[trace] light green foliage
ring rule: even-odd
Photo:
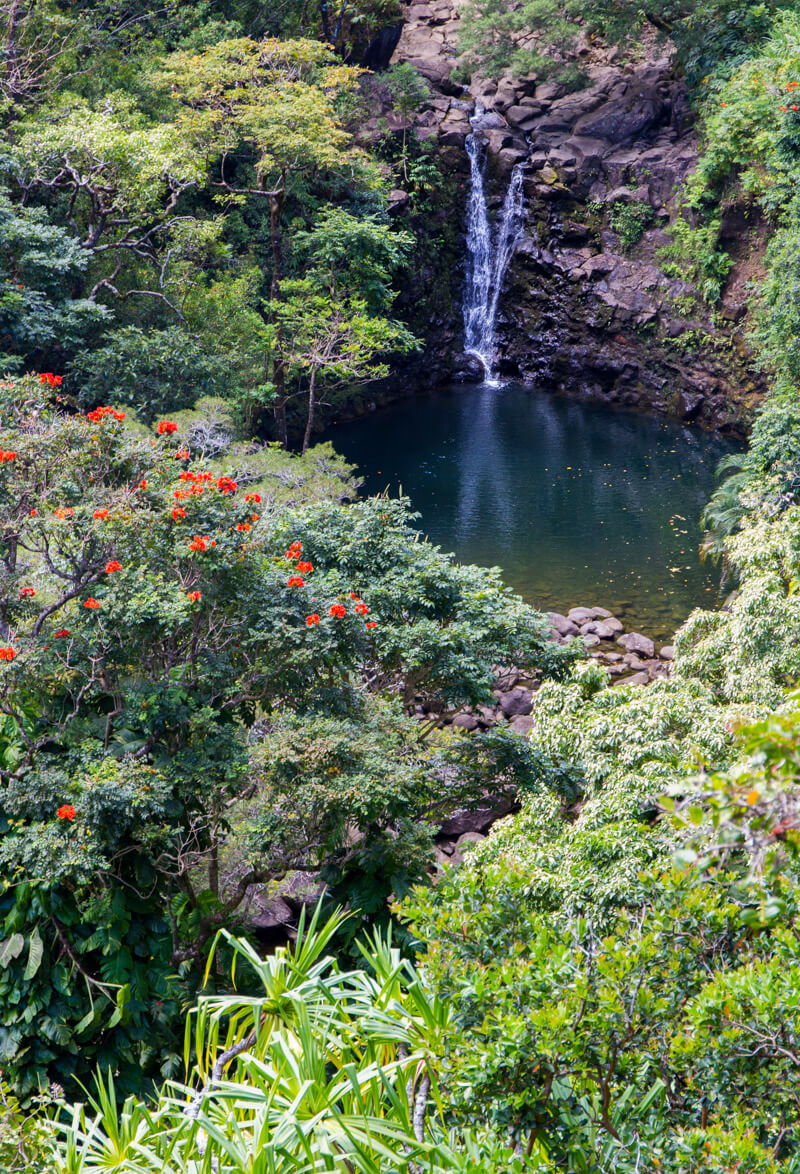
[[[406,123],[420,108],[424,101],[431,96],[430,86],[413,65],[407,62],[400,62],[391,66],[386,72],[383,80],[394,107],[404,120],[400,163],[404,184],[409,182],[408,157],[408,128]]]
[[[57,1159],[54,1154],[55,1140],[50,1123],[44,1116],[42,1111],[45,1107],[52,1109],[52,1102],[46,1094],[38,1098],[35,1107],[29,1106],[24,1109],[6,1084],[0,1081],[0,1161],[4,1174],[50,1174]]]
[[[320,386],[333,388],[358,384],[381,378],[390,372],[386,360],[391,352],[405,353],[419,344],[401,323],[368,313],[367,305],[361,298],[348,298],[336,292],[319,294],[319,281],[313,275],[302,279],[282,281],[280,300],[269,303],[269,310],[278,327],[277,340],[282,365],[287,374],[307,383],[308,409],[302,452],[306,451],[313,435],[316,401]]]
[[[179,126],[173,123],[154,123],[143,114],[127,93],[110,94],[98,109],[74,95],[63,95],[54,105],[47,119],[37,115],[18,129],[13,154],[15,177],[25,190],[40,195],[48,193],[68,201],[71,226],[83,249],[88,250],[95,266],[89,297],[93,301],[100,291],[131,294],[137,287],[137,266],[148,270],[150,285],[139,295],[167,299],[187,280],[191,266],[217,246],[221,224],[215,219],[182,215],[176,207],[183,195],[205,183],[204,162]]]
[[[390,286],[392,273],[399,265],[410,244],[409,233],[395,233],[372,216],[359,219],[342,209],[326,208],[311,231],[297,234],[296,245],[303,264],[304,277],[281,281],[279,297],[267,304],[268,313],[275,326],[273,348],[285,375],[307,385],[308,409],[302,451],[306,450],[313,434],[317,399],[320,391],[352,386],[387,375],[389,353],[402,354],[420,345],[403,324],[383,316],[395,297]]]
[[[720,69],[715,78],[706,78],[702,106],[705,136],[704,153],[686,188],[689,201],[701,219],[694,227],[680,220],[673,227],[677,253],[695,264],[695,276],[707,301],[717,299],[734,260],[720,249],[718,241],[725,204],[759,205],[776,229],[765,256],[767,275],[761,290],[763,305],[757,320],[757,337],[764,364],[796,381],[800,374],[798,354],[797,278],[800,205],[797,198],[800,113],[791,109],[800,67],[800,25],[794,10],[777,17],[757,50],[730,69]]]
[[[800,512],[793,505],[778,519],[757,515],[749,518],[743,530],[725,543],[728,558],[738,571],[738,588],[726,609],[718,612],[695,611],[678,634],[677,645],[681,652],[676,671],[680,678],[702,677],[720,700],[750,702],[774,706],[780,703],[786,688],[796,681],[800,672],[800,597],[795,586],[800,572]]]
[[[431,96],[431,90],[427,81],[410,62],[399,62],[390,66],[382,79],[388,91],[394,106],[404,117],[409,117],[418,111],[423,102]]]
[[[652,1170],[682,1172],[685,1152],[702,1145],[694,1131],[701,1120],[722,1147],[739,1156],[749,1150],[764,1163],[773,1144],[785,1155],[795,1152],[797,1118],[794,1061],[781,1044],[781,1027],[797,1021],[796,997],[789,978],[798,951],[793,934],[778,930],[752,937],[742,918],[742,906],[724,876],[702,881],[690,875],[661,874],[640,887],[634,907],[598,926],[593,917],[566,919],[554,925],[551,914],[539,912],[520,881],[507,886],[471,865],[445,905],[421,893],[406,908],[429,943],[420,964],[438,992],[449,1000],[459,1027],[448,1050],[445,1083],[460,1119],[511,1130],[539,1159],[529,1169],[592,1171],[613,1168],[633,1172],[646,1149]]]
[[[465,7],[459,42],[462,69],[466,72],[479,69],[490,76],[497,76],[508,67],[516,75],[531,74],[545,77],[553,73],[570,81],[575,68],[564,60],[577,37],[576,15],[586,11],[586,6],[571,0],[564,4],[557,4],[550,0],[527,0],[521,5],[502,0],[472,0]]]
[[[221,394],[237,404],[245,431],[258,432],[266,407],[276,410],[276,438],[287,443],[286,405],[296,392],[286,378],[306,384],[328,361],[301,362],[282,332],[276,309],[287,262],[297,282],[320,270],[311,254],[323,243],[352,251],[350,311],[343,316],[309,305],[317,327],[337,337],[327,383],[373,378],[383,373],[386,353],[406,350],[412,338],[399,322],[362,322],[361,301],[379,318],[377,302],[389,305],[394,270],[407,242],[376,219],[384,178],[344,124],[345,107],[362,74],[313,36],[264,37],[264,16],[235,5],[167,3],[155,14],[146,6],[81,6],[74,25],[45,0],[9,11],[10,45],[36,42],[53,50],[48,76],[33,112],[22,111],[3,158],[9,187],[8,246],[13,260],[4,302],[13,358],[72,373],[71,392],[83,406],[97,390],[101,367],[125,385],[119,400],[137,408],[144,418],[188,406],[203,395]],[[24,237],[39,237],[62,271],[56,304],[13,288],[22,260],[33,261]],[[346,40],[355,28],[390,19],[392,4],[322,7],[316,15],[333,20]],[[89,350],[88,329],[102,319],[106,327],[101,348]],[[307,422],[293,409],[289,423],[294,434]],[[296,311],[299,286],[285,295]],[[38,90],[30,75],[25,83],[29,98]],[[133,28],[151,39],[137,42]]]
[[[343,294],[362,298],[372,314],[385,310],[394,302],[396,294],[391,287],[392,277],[402,264],[413,242],[410,232],[392,230],[386,218],[375,215],[357,217],[343,208],[328,206],[320,209],[311,230],[296,232],[293,241],[295,263],[306,278],[316,280],[331,297]]]
[[[250,144],[255,153],[256,186],[262,191],[281,190],[311,169],[350,170],[354,180],[365,157],[350,147],[350,137],[338,124],[335,107],[336,94],[354,87],[360,71],[337,63],[325,45],[306,39],[282,42],[273,38],[258,42],[243,37],[233,41],[221,41],[200,53],[184,51],[169,55],[160,77],[182,107],[175,126],[185,141],[194,143],[210,166],[218,163],[226,153]],[[237,185],[228,181],[224,170],[217,175],[221,189],[235,192]]]
[[[450,1027],[449,1008],[389,943],[377,936],[363,945],[363,969],[343,972],[326,950],[342,919],[300,933],[296,946],[263,960],[247,943],[223,936],[233,949],[240,974],[247,970],[257,981],[252,998],[203,996],[187,1021],[186,1055],[194,1059],[188,1084],[170,1083],[151,1105],[130,1098],[120,1110],[115,1103],[113,1082],[98,1083],[96,1097],[57,1129],[63,1140],[53,1170],[69,1174],[162,1174],[208,1168],[227,1174],[258,1170],[281,1174],[302,1170],[312,1174],[384,1174],[390,1170],[460,1171],[464,1174],[513,1174],[522,1168],[505,1141],[484,1131],[447,1132],[443,1123],[437,1063]]]
[[[546,682],[537,695],[531,736],[544,761],[550,764],[549,792],[525,797],[521,814],[496,827],[489,841],[471,853],[470,865],[500,883],[502,877],[512,875],[536,908],[557,913],[592,908],[592,917],[602,919],[611,907],[635,899],[641,873],[669,853],[671,841],[666,829],[654,822],[659,794],[700,761],[724,762],[730,752],[724,719],[708,690],[697,682],[659,681],[645,690],[633,685],[597,690],[591,676],[600,670],[588,666],[578,670],[578,681],[561,684]]]

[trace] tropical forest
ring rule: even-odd
[[[0,1174],[800,1174],[800,3],[796,0],[17,0],[0,0]]]

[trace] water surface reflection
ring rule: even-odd
[[[699,515],[715,484],[714,470],[721,457],[736,447],[733,443],[672,422],[562,399],[529,387],[509,385],[501,388],[460,387],[402,401],[367,418],[332,428],[330,437],[339,451],[361,468],[367,492],[404,491],[421,515],[421,528],[434,541],[466,561],[502,567],[507,582],[531,602],[560,611],[576,603],[609,606],[628,623],[660,639],[667,638],[695,605],[716,603],[717,575],[697,557]]]

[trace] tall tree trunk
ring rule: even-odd
[[[308,392],[308,415],[301,453],[305,454],[309,446],[313,431],[314,418],[315,412],[315,394],[316,368],[313,368],[311,373]]]
[[[219,858],[219,844],[217,836],[217,830],[215,825],[212,833],[213,837],[211,848],[208,861],[208,887],[217,899],[219,899],[220,887]]]
[[[333,37],[330,22],[328,0],[320,0],[319,8],[324,38],[329,45],[333,45]]]

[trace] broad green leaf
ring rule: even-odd
[[[24,948],[25,940],[22,934],[14,933],[0,947],[0,965],[4,968],[8,966],[10,962],[19,956]]]
[[[26,967],[23,976],[23,981],[30,981],[36,974],[41,964],[43,956],[43,944],[39,932],[38,927],[35,927],[30,939],[28,957]]]

